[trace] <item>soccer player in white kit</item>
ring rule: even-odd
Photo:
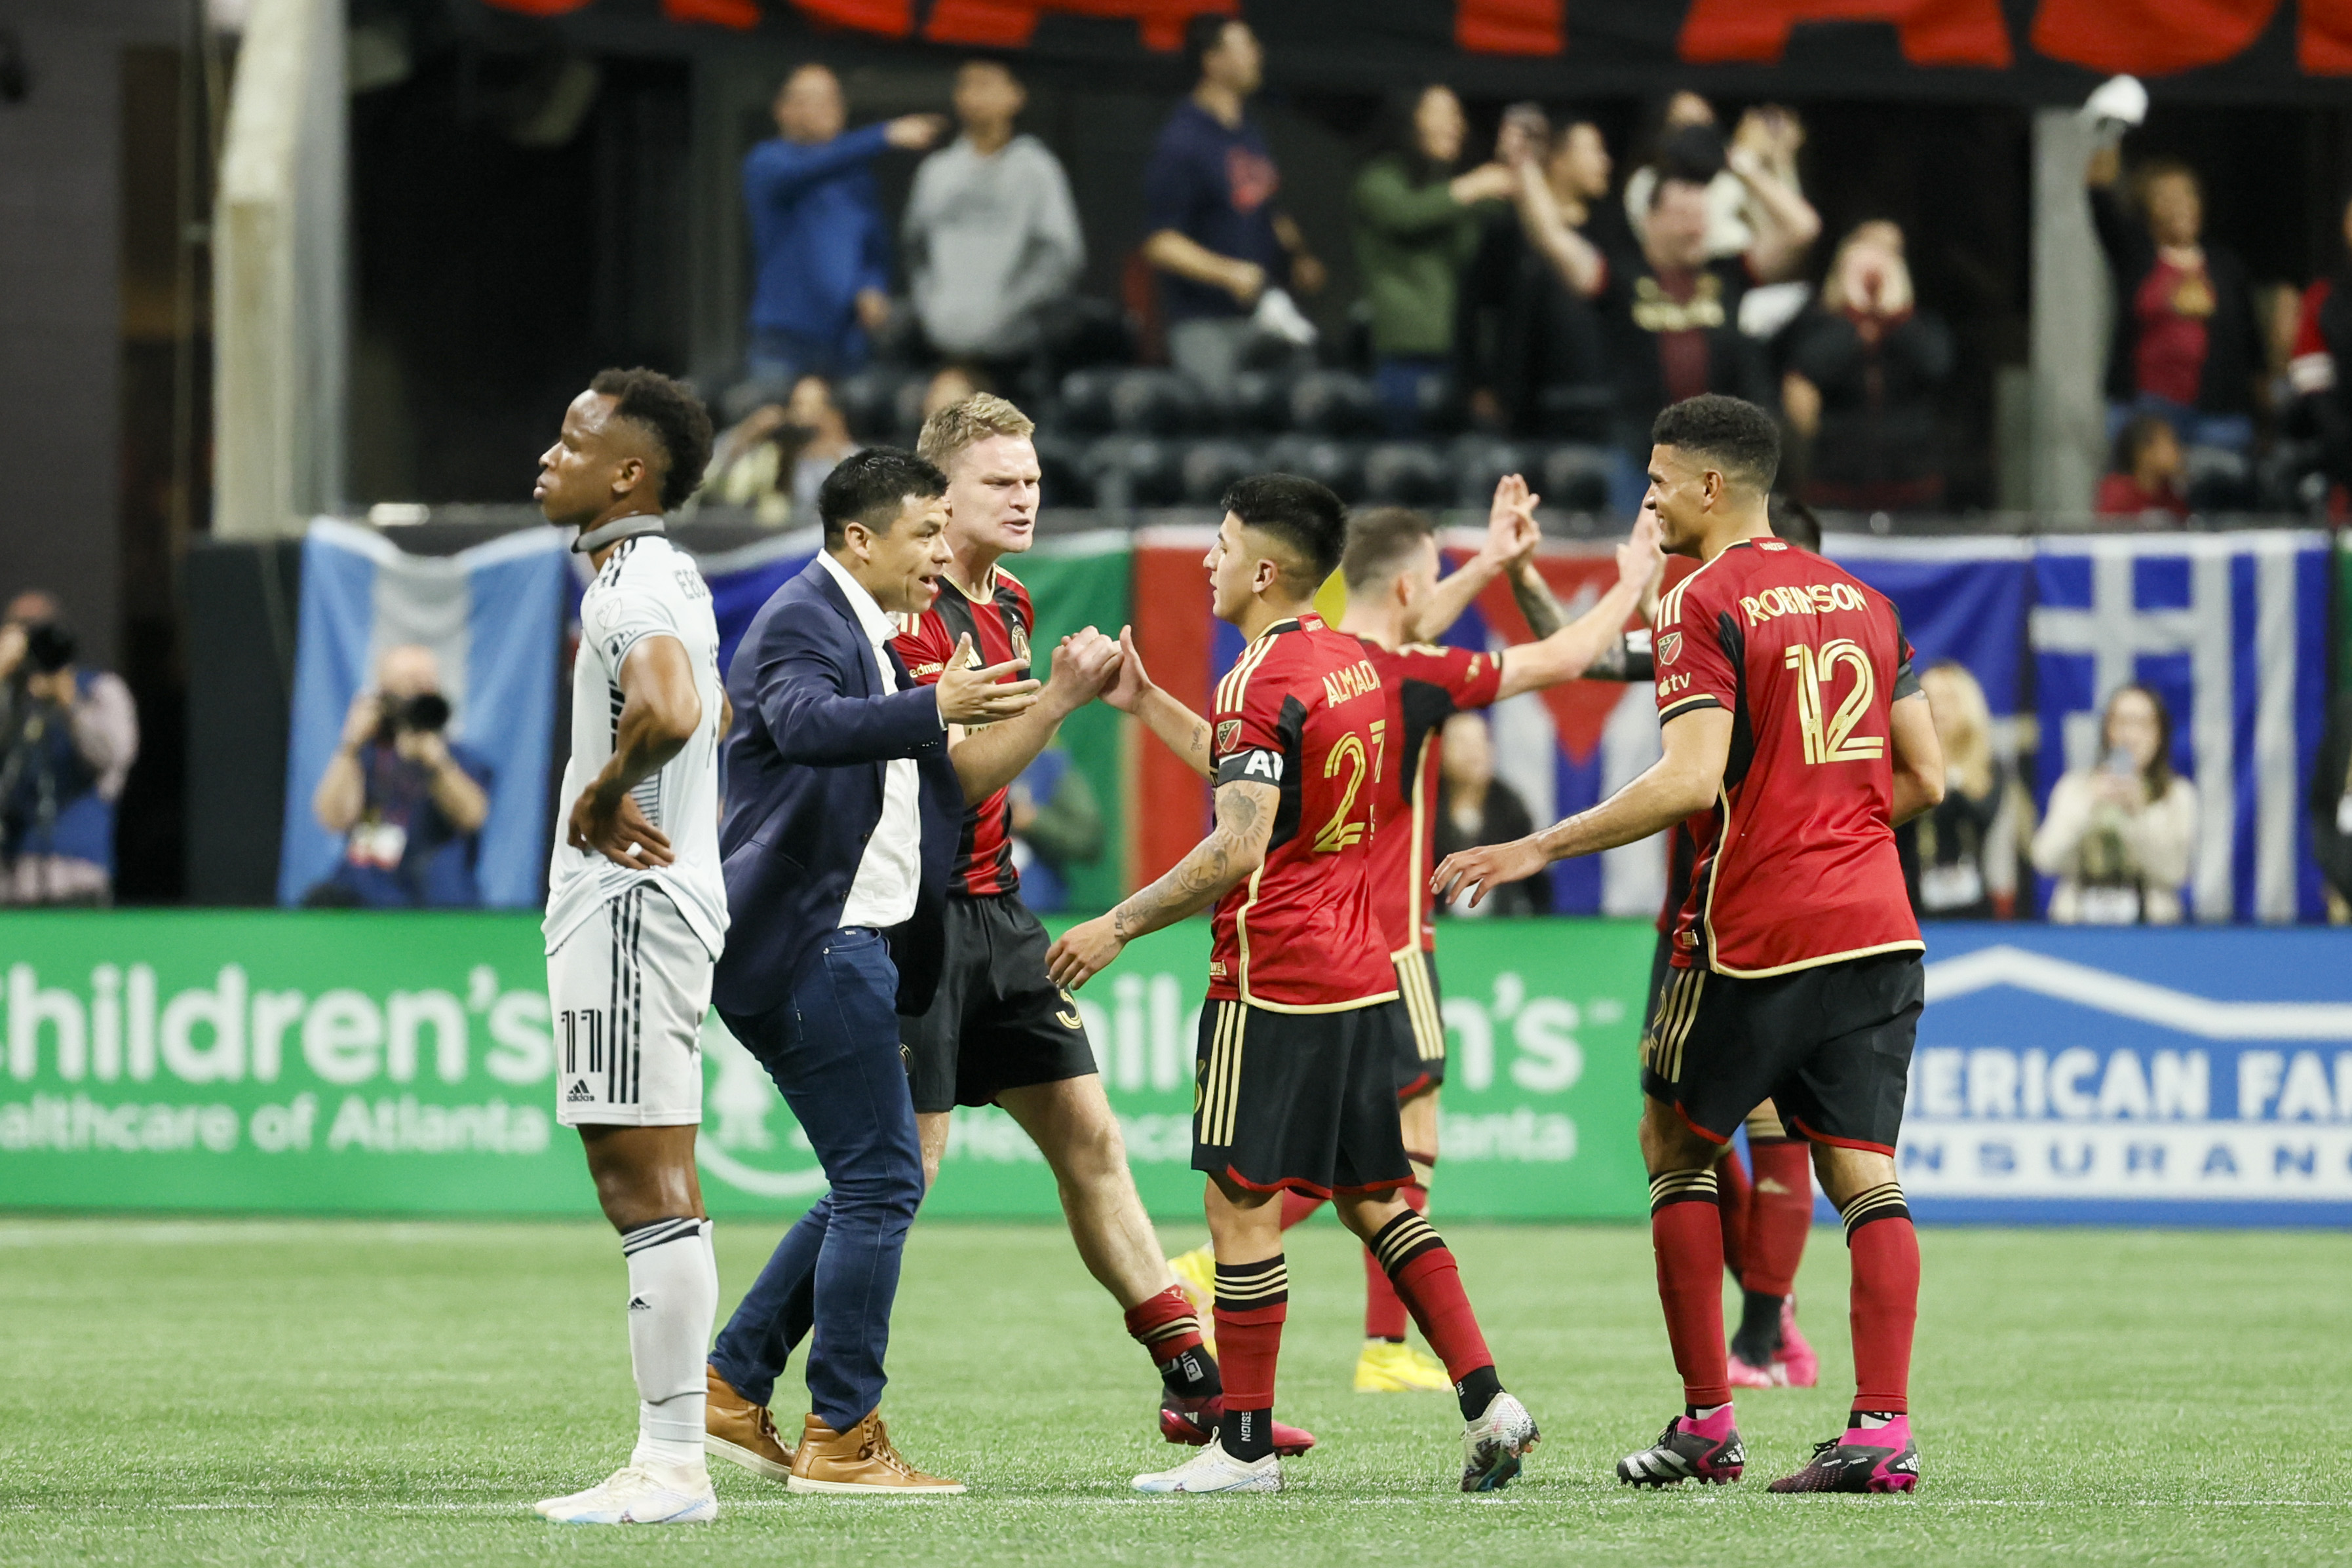
[[[602,371],[567,410],[559,440],[542,456],[535,497],[550,522],[580,529],[575,545],[597,572],[581,604],[582,634],[573,669],[572,741],[561,797],[571,806],[552,848],[544,931],[556,1054],[558,1120],[579,1130],[603,1211],[620,1234],[628,1271],[627,1329],[639,1402],[638,1440],[627,1464],[597,1487],[535,1505],[551,1521],[643,1525],[709,1521],[718,1506],[704,1463],[705,1359],[717,1303],[717,1274],[693,1155],[704,1086],[698,1040],[729,917],[718,852],[718,748],[730,723],[710,594],[692,559],[665,538],[664,512],[694,493],[710,455],[711,423],[691,390],[643,369]]]

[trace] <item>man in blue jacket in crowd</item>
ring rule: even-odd
[[[797,68],[784,82],[772,108],[781,136],[757,144],[743,161],[743,181],[756,261],[747,368],[754,380],[787,384],[805,373],[835,378],[860,368],[867,355],[867,337],[888,319],[889,236],[868,164],[889,147],[919,152],[934,143],[946,124],[942,116],[915,113],[845,132],[845,103],[840,82],[830,68],[812,62]]]

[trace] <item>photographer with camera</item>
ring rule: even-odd
[[[113,673],[77,668],[77,643],[52,595],[35,590],[17,595],[0,622],[0,904],[103,904],[112,898],[115,805],[139,748],[136,706],[126,685]]]
[[[479,832],[488,814],[491,769],[477,754],[444,735],[451,715],[433,652],[425,646],[410,644],[386,648],[378,659],[375,686],[354,698],[341,738],[313,794],[312,812],[324,828],[347,837],[342,864],[304,896],[312,907],[471,907],[480,904],[477,873]]]

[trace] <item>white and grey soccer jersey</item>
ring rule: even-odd
[[[698,1041],[710,990],[710,967],[723,947],[728,915],[718,846],[718,757],[724,697],[711,597],[691,559],[656,534],[620,542],[583,599],[581,640],[573,670],[572,742],[558,807],[544,931],[556,1038],[560,1119],[566,1124],[676,1124],[699,1122],[701,1073]],[[667,837],[675,859],[668,866],[640,872],[567,843],[571,807],[611,758],[624,700],[620,672],[638,643],[657,635],[680,642],[697,674],[702,721],[680,752],[631,792],[646,819]]]

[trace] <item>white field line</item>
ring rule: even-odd
[[[30,1503],[7,1504],[5,1511],[21,1513],[237,1511],[286,1513],[530,1515],[527,1501],[375,1502],[278,1502],[237,1500],[234,1501],[138,1505],[78,1503],[69,1507]],[[1087,1507],[1111,1509],[1183,1507],[1164,1499],[1066,1496],[992,1497],[969,1494],[962,1498],[813,1499],[788,1496],[749,1499],[722,1498],[721,1512],[747,1509],[887,1506],[1007,1509]],[[2060,1509],[2063,1510],[2225,1508],[2348,1509],[2352,1500],[2253,1499],[2228,1500],[2156,1500],[1946,1499],[1885,1499],[1881,1507],[1908,1509]],[[1583,1499],[1546,1498],[1524,1494],[1472,1499],[1475,1505],[1559,1511],[1605,1507],[1663,1506],[1649,1500],[1628,1496]],[[1371,1495],[1318,1497],[1309,1492],[1294,1494],[1307,1501],[1344,1502],[1349,1508],[1374,1506],[1424,1508],[1450,1500],[1445,1493],[1426,1496]],[[1733,1502],[1733,1498],[1701,1493],[1713,1507]]]

